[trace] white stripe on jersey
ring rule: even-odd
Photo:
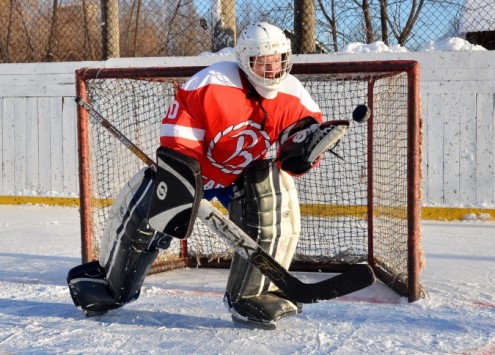
[[[191,91],[210,84],[220,85],[230,87],[242,88],[242,82],[239,73],[239,67],[236,62],[223,61],[221,62],[215,63],[208,67],[200,71],[183,84],[182,89],[187,91]]]
[[[174,124],[161,124],[160,129],[160,137],[175,137],[189,140],[194,141],[204,141],[205,131],[204,129],[191,128],[191,127]]]
[[[290,74],[286,78],[286,79],[281,82],[278,90],[279,92],[294,96],[299,97],[301,104],[309,110],[313,112],[321,112],[319,107],[304,87],[297,78]]]

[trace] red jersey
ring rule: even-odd
[[[229,186],[235,181],[251,161],[265,158],[269,148],[275,143],[284,128],[306,116],[313,116],[321,123],[322,117],[320,109],[297,78],[290,75],[280,83],[277,97],[273,99],[266,99],[249,94],[253,89],[235,62],[220,62],[207,67],[190,78],[180,89],[162,121],[160,129],[160,144],[195,158],[199,161],[202,171],[204,189],[209,189]]]

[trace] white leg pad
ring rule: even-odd
[[[293,258],[297,245],[300,233],[300,211],[297,192],[293,179],[290,175],[279,169],[270,161],[261,161],[248,168],[244,176],[244,193],[242,197],[233,199],[229,209],[231,219],[237,224],[249,235],[258,242],[263,249],[271,255],[284,267],[288,268]],[[241,298],[254,296],[277,290],[276,286],[270,283],[268,279],[247,261],[234,254],[227,287],[231,302],[236,302]]]

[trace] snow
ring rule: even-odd
[[[373,53],[394,52],[407,52],[407,49],[399,45],[392,46],[388,46],[382,41],[377,41],[372,43],[368,44],[357,42],[351,43],[345,46],[341,51],[341,53]]]
[[[436,52],[455,51],[486,51],[485,48],[479,45],[474,45],[463,39],[458,37],[450,37],[448,38],[439,39],[425,43],[419,50],[420,51]],[[398,52],[409,52],[406,48],[399,45],[388,46],[381,41],[377,41],[369,44],[365,44],[357,42],[346,45],[341,51],[341,53],[375,53]]]
[[[443,51],[486,51],[486,49],[479,45],[472,44],[465,40],[460,38],[447,38],[439,40],[427,42],[427,43],[423,45],[420,51],[436,51],[434,52]]]
[[[486,51],[486,49],[479,45],[475,45],[470,43],[464,39],[457,37],[449,37],[426,42],[420,47],[419,51],[435,52],[458,51]],[[403,52],[408,52],[407,48],[400,45],[399,44],[390,46],[386,45],[383,41],[377,41],[369,44],[366,44],[359,42],[350,43],[342,48],[339,53],[380,53]],[[204,52],[199,55],[201,56],[235,56],[235,49],[228,47],[214,53],[210,52]]]
[[[185,269],[148,276],[138,300],[106,315],[88,318],[72,304],[65,281],[67,271],[80,263],[79,218],[77,208],[65,207],[0,205],[0,353],[25,354],[157,354],[383,354],[495,354],[495,223],[478,220],[455,222],[423,222],[423,245],[426,256],[426,269],[422,274],[421,281],[425,289],[425,298],[410,304],[379,282],[368,288],[340,299],[305,305],[302,313],[279,322],[279,329],[273,331],[245,328],[233,323],[222,302],[227,275],[227,270]],[[329,276],[320,274],[297,273],[306,281]]]

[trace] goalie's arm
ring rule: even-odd
[[[282,169],[294,175],[302,175],[318,164],[321,157],[324,152],[334,147],[346,133],[350,122],[344,120],[334,121],[330,121],[319,124],[315,118],[308,116],[287,127],[279,136],[279,148],[277,156],[277,162]]]

